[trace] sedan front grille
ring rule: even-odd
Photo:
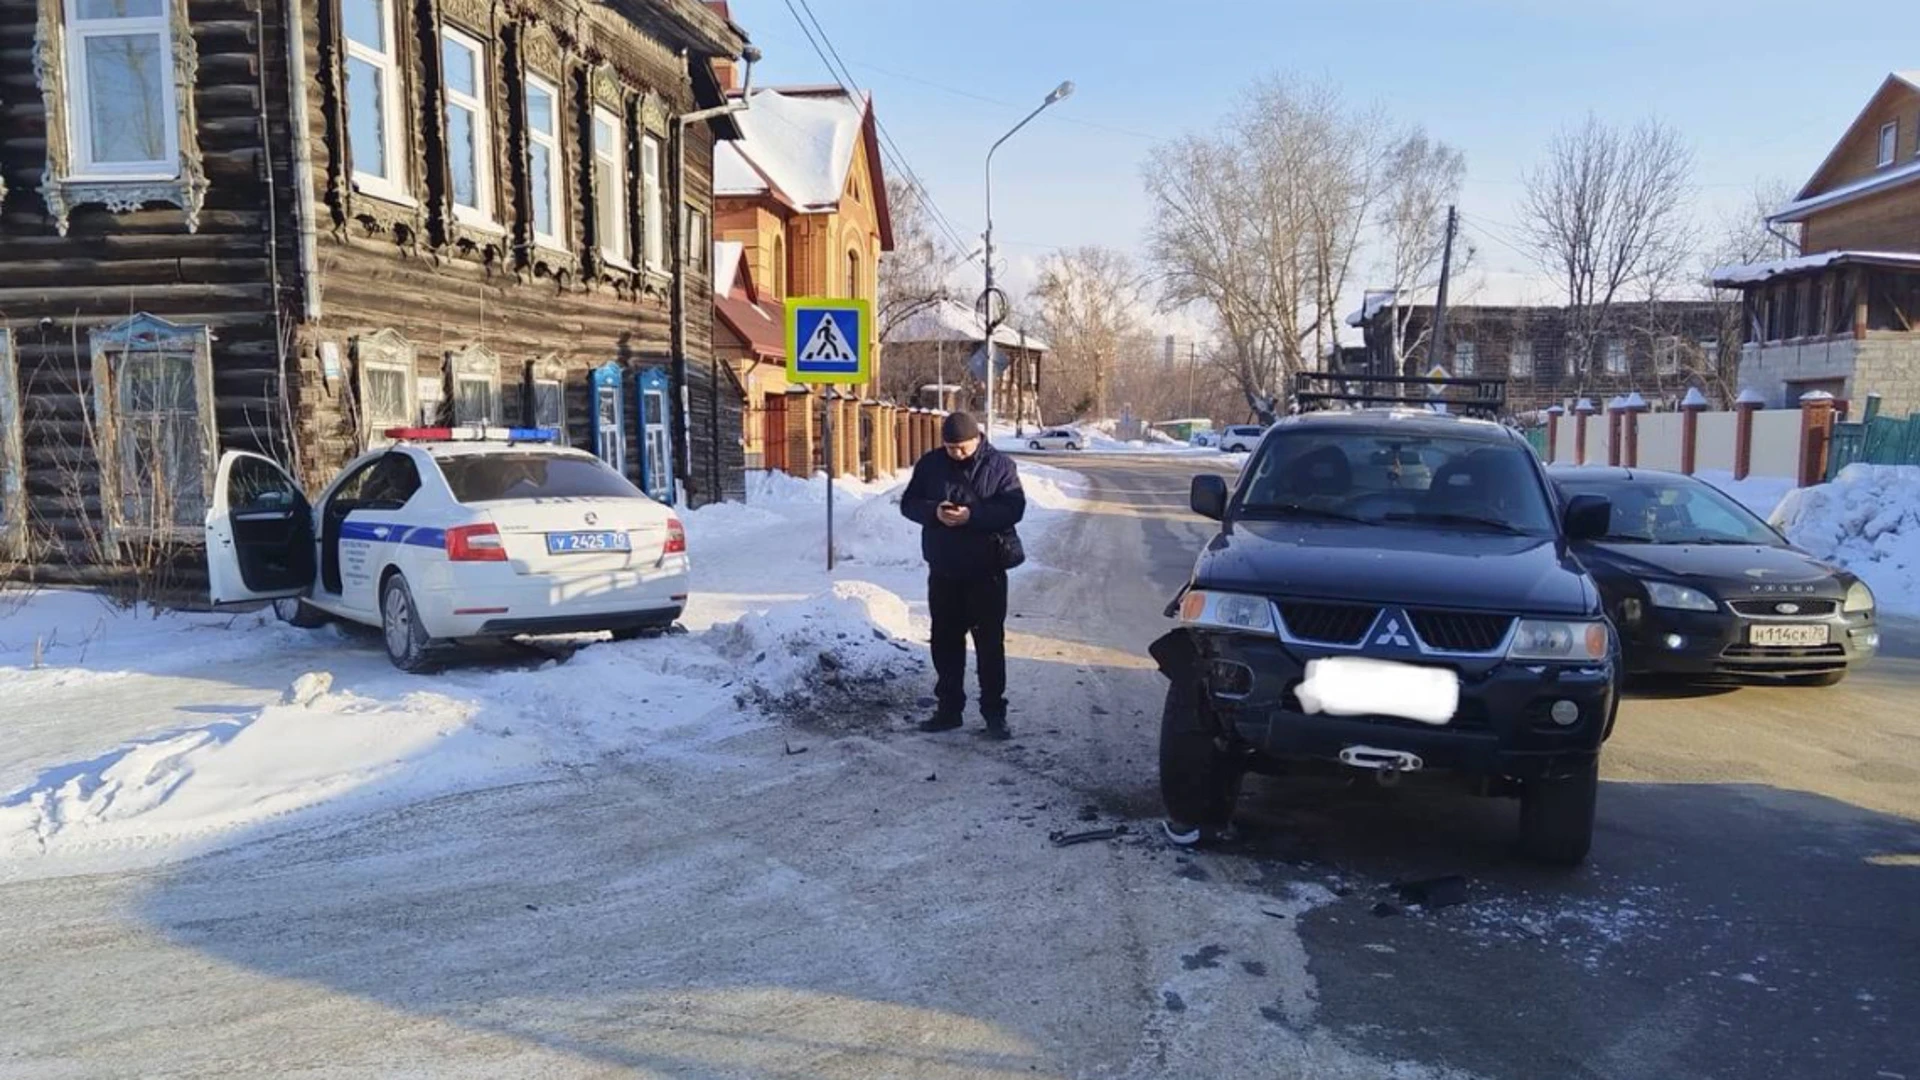
[[[1827,599],[1776,599],[1751,599],[1730,601],[1730,606],[1737,612],[1743,615],[1758,617],[1815,617],[1832,615],[1838,607],[1838,601]],[[1782,606],[1792,608],[1792,611],[1781,611]]]
[[[1289,601],[1278,604],[1288,635],[1299,641],[1348,647],[1359,645],[1377,618],[1380,609],[1370,606]]]
[[[1416,632],[1424,644],[1431,650],[1460,653],[1489,653],[1497,650],[1506,638],[1514,620],[1511,616],[1479,613],[1415,609],[1407,612]]]

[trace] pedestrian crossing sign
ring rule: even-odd
[[[870,332],[872,327],[870,302],[863,299],[820,297],[789,298],[785,304],[785,342],[788,359],[788,380],[803,383],[862,384],[871,380]]]

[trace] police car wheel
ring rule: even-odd
[[[383,587],[381,605],[383,638],[390,661],[399,669],[411,673],[430,671],[433,665],[428,651],[430,641],[419,621],[418,614],[403,576],[396,573],[389,578]]]
[[[281,622],[300,629],[314,629],[326,625],[329,619],[326,613],[301,599],[290,597],[275,600],[273,604],[274,613]]]

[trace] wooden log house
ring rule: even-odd
[[[714,140],[739,136],[713,68],[746,52],[745,36],[719,11],[685,0],[0,0],[0,563],[56,576],[113,569],[134,545],[195,545],[222,449],[260,450],[292,464],[314,491],[388,428],[424,422],[534,424],[563,427],[572,444],[595,450],[657,497],[707,503],[742,485],[721,466],[724,449],[738,461],[740,393],[712,357],[711,223]]]

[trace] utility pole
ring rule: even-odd
[[[1197,402],[1196,397],[1197,343],[1190,343],[1189,350],[1189,407],[1186,414],[1190,419],[1196,415]]]
[[[1444,338],[1451,256],[1457,229],[1457,207],[1450,205],[1448,210],[1441,269],[1429,346],[1429,370],[1443,356]]]

